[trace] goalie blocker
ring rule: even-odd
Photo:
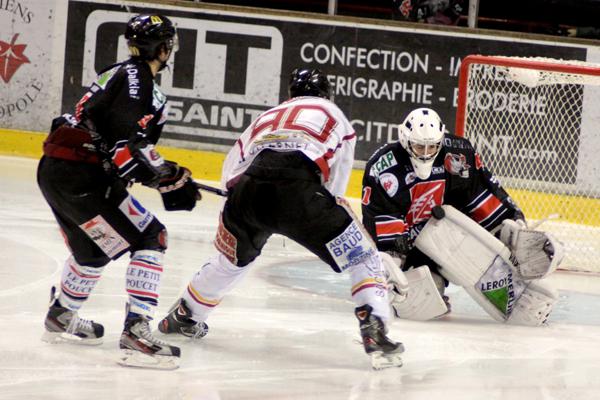
[[[507,246],[475,222],[451,206],[445,205],[434,210],[434,218],[430,219],[415,241],[415,245],[440,266],[439,272],[452,283],[464,287],[467,292],[485,311],[497,321],[520,325],[539,326],[545,322],[558,296],[554,290],[538,280],[554,271],[563,257],[562,245],[550,235],[542,232],[528,230],[512,221],[505,221],[500,236]],[[391,304],[397,316],[410,319],[423,320],[434,318],[445,312],[441,298],[430,275],[423,273],[426,268],[419,267],[404,274],[408,284],[397,285],[392,277],[389,282],[397,288],[395,296],[391,296]]]

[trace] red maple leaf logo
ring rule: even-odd
[[[8,83],[14,74],[21,65],[26,63],[30,63],[30,61],[23,53],[27,46],[26,44],[15,44],[17,38],[20,34],[16,33],[13,37],[10,43],[0,41],[0,77],[5,81],[3,82]]]

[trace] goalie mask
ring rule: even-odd
[[[413,167],[417,176],[421,179],[426,179],[430,176],[434,161],[440,151],[444,134],[445,127],[439,116],[434,110],[426,108],[420,108],[410,112],[399,128],[399,140],[402,146],[408,153]]]

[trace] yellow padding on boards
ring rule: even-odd
[[[596,226],[600,226],[600,213],[591,211],[600,209],[600,199],[592,199],[579,196],[571,196],[550,194],[527,191],[506,189],[522,208],[527,218],[537,220],[554,213],[560,214],[560,219],[575,223]],[[225,154],[221,153],[158,146],[159,152],[167,159],[173,160],[191,169],[195,179],[216,181],[220,180],[221,169]],[[36,158],[41,157],[43,140],[47,137],[45,133],[0,129],[0,154]],[[362,182],[363,170],[353,170],[346,195],[349,197],[360,198]]]
[[[191,169],[194,179],[218,181],[220,180],[222,164],[226,154],[221,153],[158,146],[158,150],[164,158],[178,162],[178,163]],[[40,158],[42,154],[42,145],[47,133],[0,129],[0,154],[33,158]],[[347,196],[352,197],[360,197],[361,193],[362,171],[357,170],[353,170],[348,189]]]
[[[577,224],[600,227],[600,199],[580,196],[575,196],[552,194],[521,190],[517,190],[506,188],[511,196],[522,209],[527,219],[539,220],[547,217],[552,214],[559,214],[559,220],[566,221]]]

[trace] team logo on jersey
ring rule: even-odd
[[[445,188],[445,180],[437,180],[433,181],[416,183],[410,190],[412,204],[406,216],[406,220],[409,226],[413,226],[420,223],[428,220],[431,216],[432,209],[437,205],[442,205]]]
[[[370,170],[370,176],[376,177],[382,172],[398,164],[391,150],[380,157],[372,166]]]
[[[119,208],[124,214],[140,232],[144,231],[147,227],[150,222],[154,219],[154,216],[141,205],[133,196],[129,195],[119,206]]]
[[[415,172],[414,171],[412,172],[408,172],[405,177],[405,181],[406,185],[409,185],[417,179],[417,176]]]
[[[388,195],[388,196],[393,197],[397,192],[399,187],[399,183],[397,177],[391,173],[384,173],[379,176],[379,180],[381,185]]]
[[[467,162],[464,154],[459,154],[449,153],[445,155],[444,163],[444,167],[450,174],[457,175],[463,178],[469,178],[469,170],[470,166]]]
[[[104,218],[100,215],[97,216],[79,226],[86,234],[108,257],[113,258],[117,256],[129,248],[129,244]]]

